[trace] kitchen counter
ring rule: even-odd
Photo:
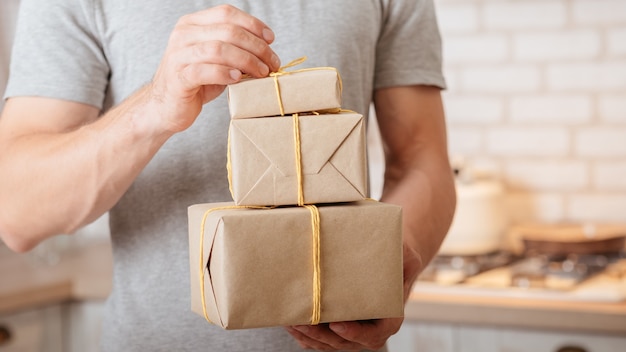
[[[512,327],[626,335],[626,302],[616,303],[602,303],[532,299],[524,299],[512,297],[485,297],[477,295],[448,294],[421,292],[414,292],[411,296],[406,308],[406,320],[455,324],[502,326]],[[102,300],[106,298],[111,288],[111,279],[112,257],[109,243],[99,243],[65,253],[61,261],[57,265],[47,266],[37,262],[27,255],[4,253],[0,256],[0,315],[71,300]]]
[[[59,263],[52,265],[48,265],[28,254],[17,254],[6,250],[0,256],[0,315],[73,300],[105,300],[111,290],[112,258],[110,244],[105,242],[82,246],[64,252]]]
[[[614,303],[605,303],[532,299],[508,297],[490,297],[454,294],[444,294],[413,292],[405,309],[406,320],[455,324],[524,328],[539,330],[548,330],[571,331],[605,334],[615,334],[626,336],[626,302]]]

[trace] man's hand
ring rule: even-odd
[[[168,46],[150,87],[150,96],[160,103],[159,109],[164,129],[171,132],[179,132],[189,127],[198,115],[203,105],[219,96],[227,85],[239,81],[244,73],[254,77],[264,77],[279,68],[281,62],[269,45],[274,39],[274,34],[262,21],[230,5],[222,5],[182,17],[176,25],[169,39]]]
[[[385,183],[381,200],[388,203],[402,205],[404,214],[412,214],[403,218],[404,299],[408,299],[413,284],[420,273],[436,253],[450,225],[455,207],[455,190],[447,152],[444,114],[439,88],[424,86],[382,88],[375,93],[375,105],[386,157]],[[389,337],[398,331],[402,323],[401,318],[375,320],[364,322],[346,322],[309,326],[288,327],[287,331],[297,340],[302,347],[320,350],[347,350],[380,349]]]
[[[306,325],[290,327],[285,328],[295,338],[302,348],[320,350],[344,350],[348,351],[371,350],[378,350],[384,346],[388,338],[399,330],[403,320],[402,318],[390,318],[367,321],[341,322],[311,326]]]
[[[182,17],[171,34],[167,48],[152,82],[141,88],[119,105],[100,116],[96,107],[85,104],[40,97],[18,97],[8,99],[0,119],[0,202],[4,207],[0,215],[0,238],[15,251],[27,251],[46,238],[62,233],[70,233],[99,217],[114,205],[169,137],[189,127],[200,113],[203,104],[215,99],[227,85],[239,81],[243,72],[254,77],[263,77],[280,66],[279,59],[268,45],[274,40],[274,34],[263,22],[231,6],[222,5]],[[42,199],[55,201],[42,203]]]
[[[300,326],[287,327],[286,330],[296,339],[300,346],[306,349],[325,350],[377,350],[382,348],[388,339],[399,330],[404,318],[388,318],[366,321],[338,322],[313,326],[304,325]],[[408,299],[414,280],[422,269],[422,264],[420,255],[405,245],[403,258],[404,268],[404,301]]]

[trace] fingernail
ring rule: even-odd
[[[330,329],[338,333],[342,333],[346,331],[346,325],[342,323],[334,323],[330,324]]]
[[[263,63],[259,63],[259,71],[262,77],[263,76],[267,76],[269,73],[270,72],[268,67],[267,65]]]
[[[272,65],[277,69],[280,67],[280,60],[276,54],[274,53],[271,58]]]
[[[273,41],[275,37],[274,33],[269,29],[268,28],[264,28],[262,32],[263,37],[265,41],[269,43]]]
[[[229,71],[230,78],[231,77],[233,80],[238,81],[241,77],[241,71],[234,69],[233,69]]]

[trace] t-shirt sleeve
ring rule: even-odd
[[[387,0],[383,15],[383,25],[377,46],[376,69],[374,88],[420,84],[437,86],[441,88],[446,88],[445,81],[442,71],[442,57],[441,40],[436,17],[434,4],[432,0]]]
[[[98,35],[94,11],[87,1],[65,0],[22,0],[21,2],[11,60],[9,79],[4,98],[23,96],[39,96],[79,102],[102,108],[108,82],[109,68],[102,48],[97,39]]]

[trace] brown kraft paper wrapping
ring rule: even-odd
[[[300,149],[302,170],[302,191],[305,204],[357,201],[365,199],[367,194],[367,170],[365,128],[361,114],[344,112],[337,114],[299,116]],[[298,182],[295,152],[294,122],[291,116],[257,119],[232,120],[230,130],[230,146],[231,188],[234,201],[238,205],[289,205],[298,204]]]
[[[206,309],[211,322],[226,329],[235,329],[310,324],[312,312],[313,274],[311,217],[309,210],[301,206],[269,209],[229,209],[209,212],[204,227],[203,251],[204,285]],[[346,321],[396,317],[403,316],[403,288],[401,222],[401,207],[367,200],[353,203],[320,206],[321,322]],[[209,209],[231,205],[232,203],[195,204],[188,209],[189,221],[191,297],[192,310],[203,317],[200,271],[200,240],[202,220]]]
[[[274,77],[255,79],[246,79],[238,83],[228,86],[228,101],[231,118],[236,119],[254,117],[276,116],[281,115],[280,101],[282,101],[283,113],[287,114],[332,109],[337,109],[341,107],[341,84],[338,72],[333,68],[315,68],[298,71],[285,72],[276,77],[281,97],[277,97],[276,82]]]

